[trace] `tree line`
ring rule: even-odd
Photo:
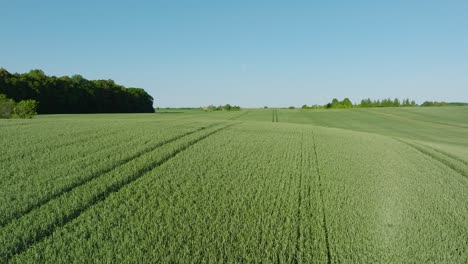
[[[207,107],[203,109],[206,111],[239,111],[241,109],[240,106],[235,106],[228,104],[224,105],[220,105],[218,106],[210,105]]]
[[[431,107],[436,106],[438,107],[443,106],[468,106],[468,103],[458,102],[445,102],[429,101],[425,101],[421,106]]]
[[[4,94],[15,101],[34,100],[38,102],[37,113],[42,114],[79,113],[125,113],[148,112],[154,112],[153,103],[153,99],[144,89],[138,88],[127,88],[121,85],[116,84],[113,80],[88,80],[79,75],[57,77],[55,76],[48,76],[41,70],[32,70],[27,73],[10,73],[5,68],[0,68],[0,94]]]
[[[389,98],[380,100],[362,99],[359,104],[353,104],[349,98],[345,98],[341,101],[335,98],[331,102],[324,105],[315,105],[309,106],[305,104],[300,108],[305,109],[325,109],[348,108],[365,108],[388,107],[413,107],[420,106],[424,107],[431,106],[459,106],[468,105],[467,103],[454,103],[438,102],[426,101],[419,106],[414,100],[406,99],[401,101],[397,98],[393,99]]]

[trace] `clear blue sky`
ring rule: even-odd
[[[198,106],[230,103],[245,107],[323,104],[334,98],[349,97],[353,102],[365,98],[408,97],[420,102],[427,100],[468,101],[468,1],[396,1],[239,1],[176,1],[44,1],[0,0],[1,15],[0,66],[12,72],[26,72],[36,67],[56,76],[80,74],[89,79],[112,79],[122,85],[145,88],[156,100],[155,106]]]

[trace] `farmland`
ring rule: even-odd
[[[468,107],[409,108],[312,110],[267,109],[246,109],[230,112],[206,112],[199,110],[162,111],[154,114],[44,115],[31,120],[0,120],[0,262],[153,262],[159,263],[244,262],[343,263],[468,263]]]

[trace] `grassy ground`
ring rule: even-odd
[[[29,120],[0,120],[0,262],[68,262],[72,261],[115,262],[261,262],[342,263],[466,263],[468,259],[466,246],[468,236],[468,107],[446,107],[442,108],[404,108],[337,110],[248,109],[237,112],[206,112],[198,110],[161,111],[155,114],[52,115]]]

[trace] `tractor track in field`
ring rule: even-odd
[[[440,150],[433,147],[427,146],[427,147],[436,152],[447,157],[455,160],[459,162],[464,164],[464,165],[468,166],[468,162],[456,156],[445,152]]]
[[[52,200],[56,199],[65,194],[74,190],[74,189],[102,176],[103,175],[118,168],[119,167],[124,165],[134,159],[138,158],[167,144],[175,141],[187,136],[203,130],[208,129],[214,126],[219,125],[219,122],[205,127],[201,127],[158,143],[142,150],[128,157],[117,162],[111,166],[98,171],[90,177],[86,177],[81,180],[75,182],[69,186],[49,196],[39,200],[34,204],[30,206],[25,209],[20,211],[5,219],[0,223],[0,228],[5,226],[17,219],[46,204]]]
[[[408,142],[397,138],[393,138],[396,140],[423,154],[428,157],[442,164],[461,176],[464,176],[464,178],[468,178],[468,174],[466,172],[450,163],[450,162],[434,155],[427,150],[423,147],[417,144]],[[440,154],[445,157],[445,158],[454,160],[461,163],[465,165],[467,165],[468,164],[464,161],[453,157],[443,152],[430,147],[427,147],[435,152]]]
[[[112,132],[106,131],[101,131],[96,134],[93,129],[78,132],[68,135],[64,135],[56,136],[61,137],[67,137],[72,138],[64,142],[58,143],[54,145],[48,145],[48,149],[54,152],[62,148],[66,148],[66,147],[78,144],[85,143],[90,143],[96,141],[100,139],[108,136],[112,134]],[[22,159],[25,157],[30,156],[36,152],[33,151],[25,154],[14,154],[10,156],[0,158],[0,162],[8,161],[14,159],[20,158]],[[43,139],[34,143],[39,146],[47,143],[49,139]]]
[[[272,122],[275,123],[275,122],[279,122],[278,117],[278,113],[277,109],[273,109],[272,116]]]
[[[300,167],[298,190],[299,190],[298,197],[298,203],[297,216],[296,216],[298,220],[296,234],[296,256],[295,254],[296,263],[299,263],[301,246],[301,220],[302,194],[302,190],[303,168],[304,164],[303,159],[303,152],[304,147],[303,146],[304,134],[302,131],[301,136],[300,157],[300,162],[299,169]]]
[[[322,180],[319,165],[317,150],[316,144],[315,133],[313,132],[312,131],[313,145],[315,157],[316,173],[317,171],[319,186],[319,193],[322,206],[322,223],[324,230],[327,258],[327,264],[331,264],[331,255],[330,248],[329,235],[326,218],[325,205],[323,191]]]
[[[228,120],[236,120],[248,114],[249,112],[247,109],[245,112],[231,118]]]
[[[91,128],[90,130],[82,131],[73,134],[67,135],[63,135],[61,136],[73,138],[72,139],[64,142],[53,145],[48,146],[49,150],[54,151],[54,152],[62,148],[66,148],[66,147],[82,143],[90,143],[96,141],[100,139],[108,136],[112,134],[112,132],[106,131],[102,131],[96,134]],[[0,162],[7,161],[18,158],[23,158],[35,153],[34,150],[33,152],[24,154],[16,154],[6,157],[1,157]],[[49,139],[45,139],[40,141],[35,142],[35,145],[45,144]]]
[[[60,219],[56,219],[55,223],[50,224],[42,230],[34,230],[37,232],[34,236],[27,238],[22,238],[18,244],[11,245],[7,252],[0,252],[4,255],[0,255],[0,262],[9,260],[14,256],[22,253],[32,246],[44,240],[51,235],[58,229],[69,223],[78,217],[98,203],[104,201],[112,194],[117,192],[123,188],[139,179],[151,171],[164,164],[179,154],[203,140],[223,130],[236,125],[236,123],[231,123],[201,136],[178,148],[170,154],[157,161],[151,163],[140,169],[131,176],[122,181],[107,187],[105,190],[97,195],[90,201],[86,204],[80,207],[75,209],[70,213],[64,216]],[[192,133],[208,128],[206,127],[193,132]],[[214,126],[219,124],[214,124],[208,127]],[[183,136],[180,136],[172,142]]]
[[[54,164],[47,169],[55,168],[59,168],[65,166],[75,165],[72,163],[77,163],[86,162],[88,158],[87,155],[82,155],[84,156],[74,159],[70,159],[58,164]],[[131,139],[125,142],[119,139],[109,139],[105,136],[101,136],[97,139],[107,138],[100,143],[104,142],[108,145],[111,145],[111,148],[117,147],[121,147],[126,144],[136,141],[135,139]],[[108,151],[104,146],[101,146],[100,149],[91,151],[90,149],[86,150],[86,153],[91,153],[101,155]],[[76,145],[81,142],[75,141],[74,143],[65,145],[62,147],[66,147]],[[49,180],[54,180],[61,177],[61,175],[55,176],[49,178]],[[9,177],[4,177],[5,180],[9,180],[15,176],[13,174]],[[60,147],[59,148],[51,149],[54,155]],[[0,228],[3,224],[4,220],[0,220]],[[100,173],[100,170],[92,174],[94,175]],[[91,142],[91,139],[88,143],[95,142],[94,138]],[[119,143],[114,144],[110,144],[111,143],[116,141]],[[148,140],[143,144],[146,144],[150,141]],[[26,155],[23,154],[21,157],[24,158]],[[80,153],[74,154],[80,156]],[[104,167],[108,168],[109,166]],[[48,158],[50,159],[50,155]]]

